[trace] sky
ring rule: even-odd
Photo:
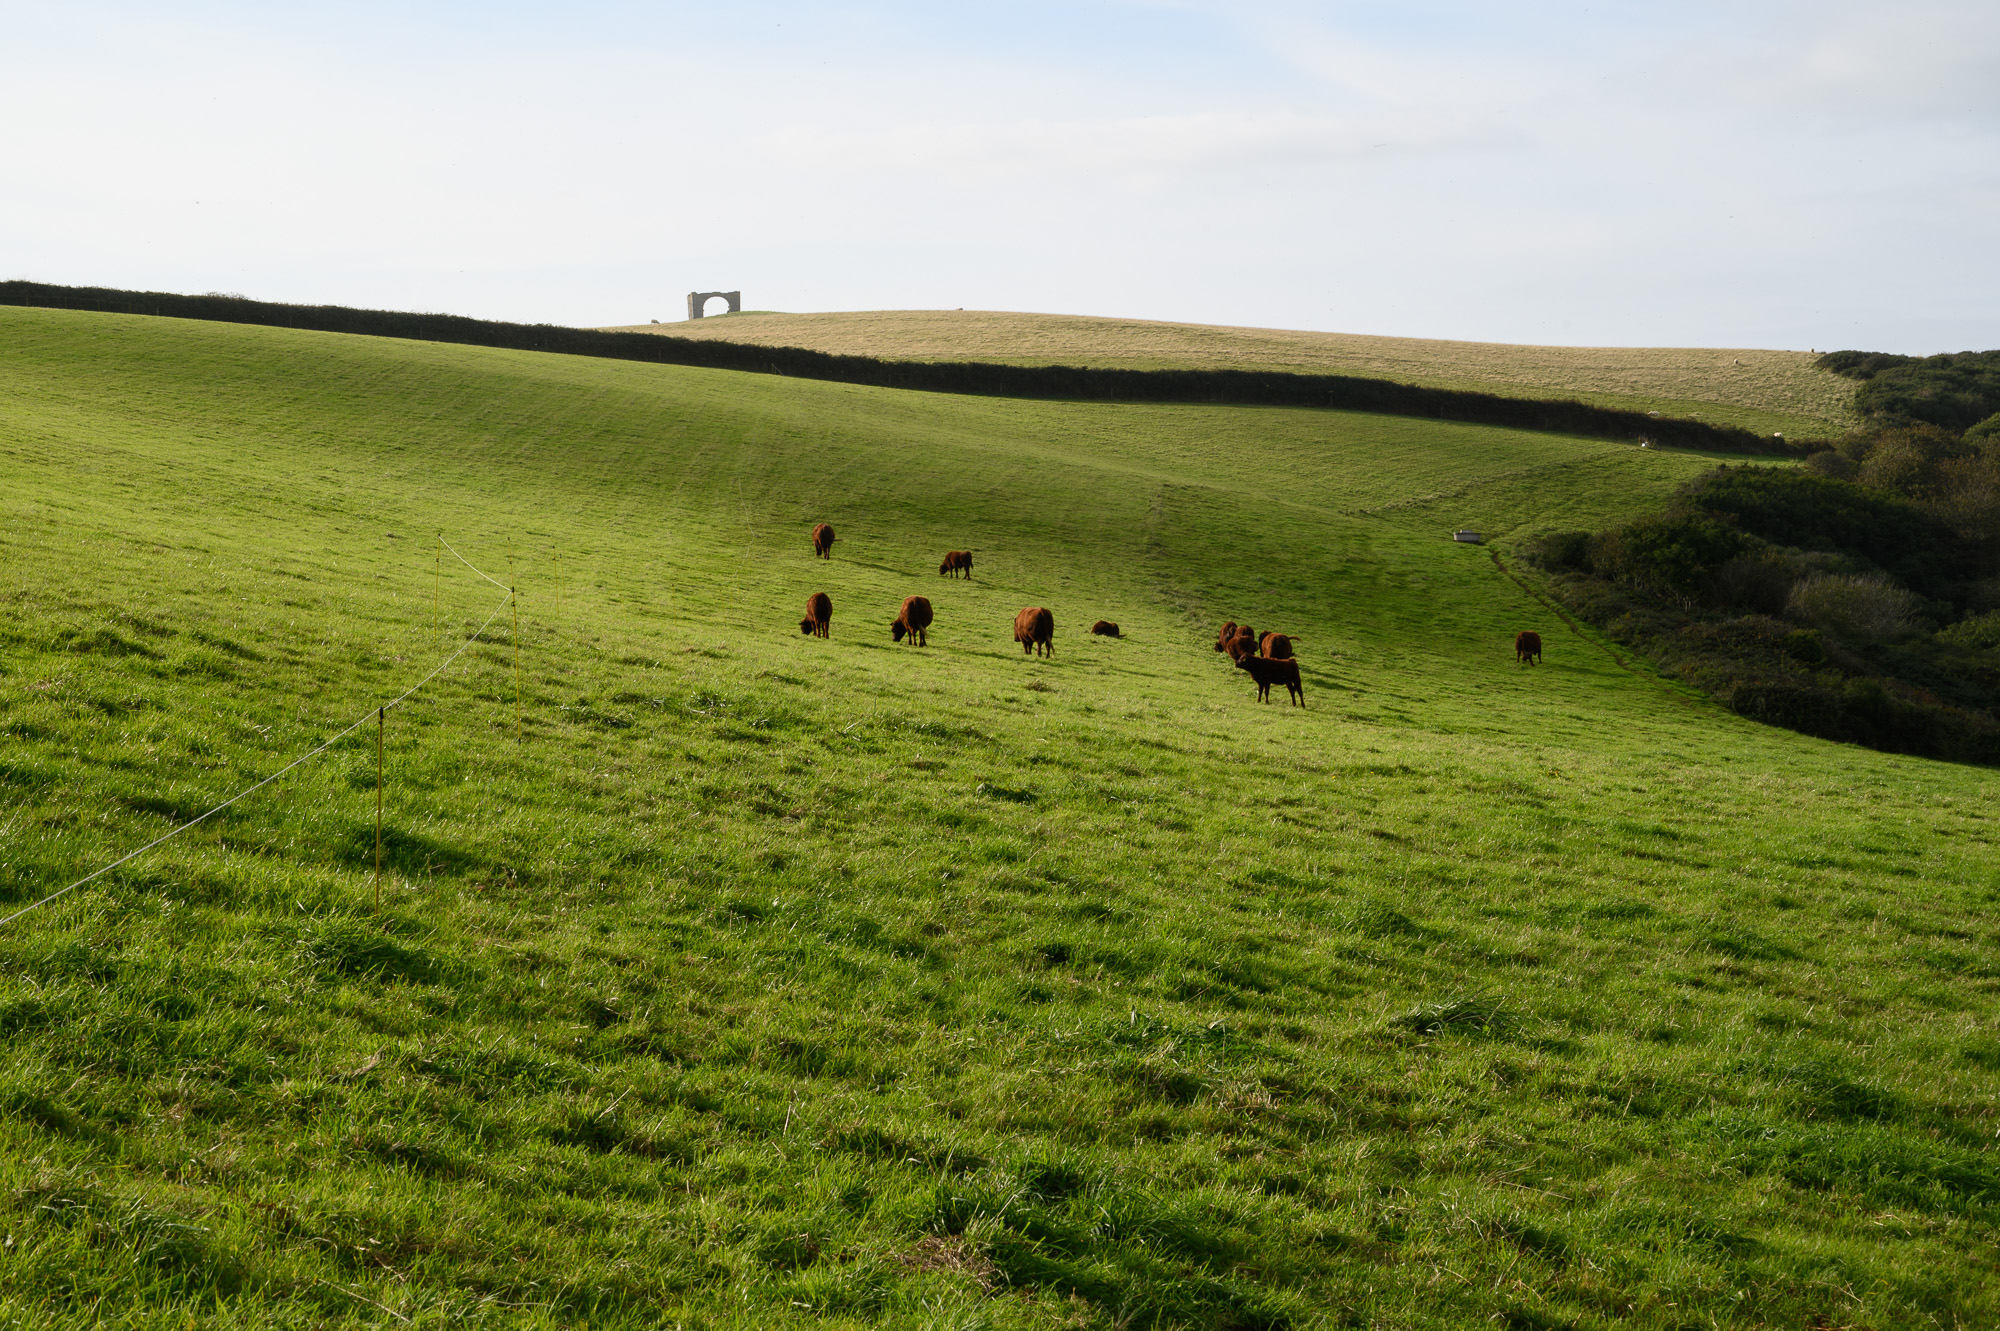
[[[1966,2],[1288,3],[1283,0],[1072,0],[1068,3],[598,3],[0,3],[0,277],[593,325],[684,319],[687,291],[740,289],[750,310],[1004,309],[1516,343],[1872,349],[1919,353],[2000,346],[2000,2]]]

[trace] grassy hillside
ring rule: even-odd
[[[1854,384],[1815,366],[1812,353],[1745,349],[1538,347],[992,311],[884,311],[805,314],[754,312],[622,329],[683,337],[712,338],[899,359],[988,361],[1015,364],[1070,364],[1116,368],[1234,368],[1359,375],[1429,386],[1533,397],[1573,398],[1610,407],[1651,411],[1801,437],[1827,437],[1855,423]]]
[[[771,377],[137,317],[2,309],[0,367],[0,898],[25,904],[286,764],[409,685],[503,604],[498,590],[435,553],[438,530],[522,601],[385,726],[387,881],[375,911],[372,727],[148,856],[0,929],[0,1311],[19,1326],[1125,1327],[1986,1325],[1996,1318],[1994,774],[1838,747],[1737,720],[1566,628],[1481,550],[1444,533],[1603,526],[1653,505],[1703,460],[1572,439],[1336,413],[949,399]],[[1225,616],[1299,638],[1309,707],[1264,706],[1208,642]],[[1013,611],[1034,602],[1057,615],[1057,656],[1027,661],[1008,638]],[[929,650],[892,646],[886,623],[911,592],[937,603]],[[830,643],[795,632],[807,594],[835,599]],[[1544,633],[1547,665],[1517,670],[1508,645],[1522,626]],[[934,574],[951,546],[978,552],[971,583]],[[809,557],[815,519],[840,529],[831,563]],[[1127,638],[1080,636],[1101,615]]]

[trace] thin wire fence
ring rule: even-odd
[[[473,573],[507,593],[481,626],[433,669],[389,702],[368,707],[359,717],[323,743],[274,772],[163,835],[62,888],[0,919],[0,928],[55,901],[183,833],[328,750],[379,714],[401,705],[451,665],[473,645],[514,600],[514,589],[484,573],[438,536],[439,543]]]

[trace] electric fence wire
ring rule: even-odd
[[[380,712],[399,706],[446,669],[477,641],[513,600],[513,589],[491,577],[465,559],[439,536],[440,544],[471,571],[508,594],[474,633],[427,674],[389,702],[368,709],[350,724],[314,749],[194,818],[94,872],[0,919],[2,927],[70,893],[186,831],[328,750]]]

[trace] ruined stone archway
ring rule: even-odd
[[[729,313],[741,312],[741,291],[730,292],[689,292],[688,297],[688,318],[692,320],[704,317],[704,308],[707,301],[716,298],[725,299]]]

